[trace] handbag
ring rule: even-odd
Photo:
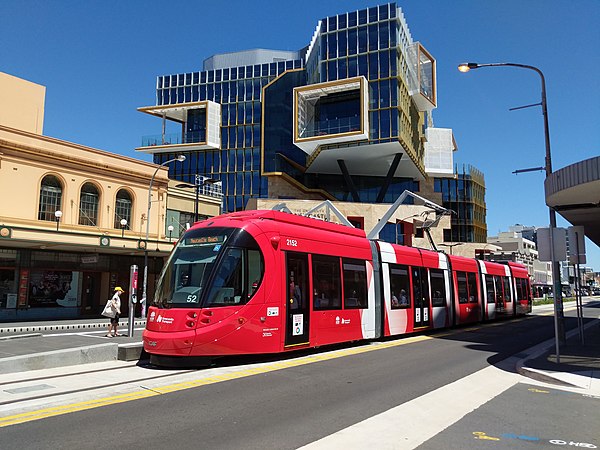
[[[112,306],[112,299],[109,299],[102,312],[101,315],[106,317],[113,318],[115,317],[116,313]]]

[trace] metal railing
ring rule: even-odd
[[[206,142],[206,131],[195,131],[193,132],[187,132],[182,135],[181,133],[173,133],[144,136],[142,138],[142,147],[158,146],[165,145],[176,145],[194,143],[201,143]]]
[[[305,138],[338,134],[356,131],[360,131],[360,117],[352,117],[346,118],[315,122],[302,129],[299,135],[300,138]]]

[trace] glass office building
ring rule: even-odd
[[[487,242],[486,208],[485,201],[485,185],[483,173],[471,165],[463,166],[460,172],[457,166],[453,177],[441,178],[434,178],[434,192],[442,194],[442,206],[455,212],[451,218],[451,229],[444,229],[444,242],[476,242],[483,243]]]
[[[219,180],[224,196],[224,211],[243,210],[249,198],[309,198],[371,203],[391,203],[406,189],[419,192],[419,182],[426,178],[423,161],[425,133],[429,114],[436,105],[435,60],[420,43],[413,40],[401,10],[394,2],[366,9],[344,13],[319,20],[313,35],[307,37],[307,46],[297,51],[253,50],[215,55],[205,60],[202,71],[158,76],[156,87],[156,104],[138,109],[162,119],[162,132],[144,137],[138,151],[152,153],[155,163],[161,163],[179,154],[187,155],[184,164],[170,164],[170,177],[191,184],[197,175]]]

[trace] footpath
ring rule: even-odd
[[[127,319],[120,320],[119,331],[123,336],[106,338],[107,319],[77,320],[0,324],[0,374],[20,372],[115,360],[133,361],[145,358],[142,342],[142,332],[145,325],[145,319],[134,319],[133,336],[127,336],[128,326]],[[542,343],[518,355],[515,370],[522,375],[542,382],[579,388],[588,391],[591,395],[600,396],[600,321],[594,313],[595,318],[587,321],[584,329],[582,342],[580,330],[572,329],[567,334],[567,341],[565,345],[560,346],[560,363],[556,359],[554,339]]]
[[[0,324],[0,374],[10,373],[116,360],[132,361],[143,358],[142,333],[146,323],[145,319],[135,318],[133,325],[133,336],[128,336],[128,318],[120,320],[118,330],[122,336],[106,337],[108,323],[106,318],[98,319],[61,320],[54,321],[10,323]]]

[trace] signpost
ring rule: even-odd
[[[559,265],[559,261],[564,261],[567,259],[566,252],[566,229],[553,227],[547,228],[537,228],[537,236],[538,260],[546,262],[551,262],[553,266]],[[553,270],[553,292],[554,314],[555,336],[556,362],[560,364],[560,356],[559,341],[565,344],[566,340],[562,300],[562,283],[560,277],[560,270]]]
[[[138,275],[138,265],[132,265],[130,269],[129,301],[128,328],[128,336],[133,338],[134,330],[135,306],[137,302]]]
[[[583,322],[583,310],[581,286],[580,273],[580,264],[586,264],[584,230],[584,226],[570,226],[567,231],[569,244],[569,262],[575,266],[575,292],[576,306],[580,339],[582,344],[585,344]]]

